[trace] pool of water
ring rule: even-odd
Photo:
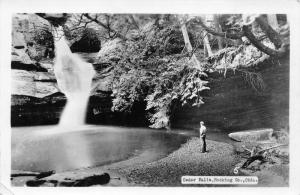
[[[110,126],[85,126],[82,130],[70,132],[58,131],[54,126],[40,126],[36,127],[20,127],[12,129],[12,170],[35,171],[43,171],[56,170],[57,172],[95,166],[101,166],[121,161],[135,157],[142,156],[153,160],[161,158],[167,155],[181,146],[181,144],[185,143],[189,137],[183,133],[168,133],[164,131],[153,130],[145,128],[130,128]]]

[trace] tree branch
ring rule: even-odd
[[[266,34],[267,36],[270,40],[270,41],[274,43],[274,44],[277,49],[282,45],[282,41],[281,40],[278,33],[266,22],[262,16],[258,17],[257,17],[255,21],[258,23],[261,28]]]
[[[287,45],[282,43],[281,48],[277,49],[279,50],[272,49],[268,47],[259,41],[254,35],[249,27],[249,26],[244,25],[243,28],[244,35],[248,38],[251,43],[261,51],[271,56],[278,57],[283,57],[287,52]]]
[[[209,33],[213,35],[218,36],[225,37],[231,39],[241,39],[244,35],[244,33],[243,32],[237,33],[230,33],[222,32],[218,32],[208,27],[203,23],[201,19],[198,18],[196,21],[196,23],[197,23]]]
[[[224,37],[232,39],[239,39],[243,37],[244,36],[248,38],[251,43],[261,51],[271,56],[278,57],[280,58],[286,54],[288,49],[288,44],[282,44],[280,38],[272,31],[274,31],[271,27],[269,28],[268,24],[263,23],[263,21],[257,21],[259,22],[263,25],[262,30],[264,30],[272,42],[272,40],[271,39],[279,45],[279,42],[281,47],[278,49],[274,49],[270,48],[262,43],[256,38],[249,27],[249,26],[244,25],[242,29],[243,31],[239,33],[235,34],[222,32],[217,32],[210,28],[205,25],[201,20],[202,19],[198,19],[195,21],[209,33],[213,35],[218,36]]]
[[[121,38],[123,40],[127,40],[127,38],[118,32],[113,29],[109,28],[108,26],[101,22],[102,21],[97,20],[97,18],[93,18],[88,14],[87,13],[83,14],[85,17],[92,21],[96,23],[107,30],[109,30],[111,32],[115,33],[117,37]]]
[[[283,146],[287,146],[289,144],[282,144],[278,145],[266,148],[258,151],[257,154],[261,154],[261,153],[266,151],[272,149]]]
[[[139,25],[138,24],[134,18],[132,14],[129,14],[129,19],[130,19],[132,24],[138,29],[139,29]]]

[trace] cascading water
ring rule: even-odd
[[[86,62],[77,55],[72,53],[65,38],[62,27],[56,27],[53,32],[56,56],[54,66],[54,73],[56,77],[59,89],[66,95],[67,99],[66,105],[60,117],[60,120],[58,126],[48,131],[43,131],[42,135],[50,135],[75,131],[80,131],[84,130],[85,118],[87,107],[87,105],[91,89],[92,79],[95,73],[92,64]],[[63,171],[67,164],[67,167],[72,168],[85,167],[91,165],[91,155],[88,146],[88,142],[85,137],[83,137],[79,134],[73,134],[71,137],[66,134],[61,141],[61,146],[59,151],[55,151],[57,155],[64,156],[64,161],[59,163],[55,163],[55,171]],[[70,152],[73,147],[78,148],[78,144],[80,147],[76,153]]]
[[[64,109],[60,118],[59,126],[67,129],[76,128],[80,126],[84,125],[87,106],[89,95],[90,95],[92,79],[95,73],[92,64],[88,63],[83,60],[77,55],[72,53],[68,45],[63,32],[62,27],[55,28],[54,35],[55,39],[54,39],[56,55],[54,67],[54,73],[57,80],[58,86],[62,92],[66,95],[67,99],[67,103]]]

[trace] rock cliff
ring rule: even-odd
[[[247,129],[254,128],[287,128],[288,124],[289,108],[289,59],[284,59],[279,62],[266,61],[258,68],[261,74],[265,84],[265,90],[258,92],[253,88],[243,72],[236,72],[228,71],[226,78],[222,74],[216,73],[209,73],[208,78],[210,90],[206,90],[202,95],[205,103],[198,108],[189,106],[178,107],[175,113],[171,118],[171,128],[197,129],[199,126],[199,121],[205,121],[207,126],[214,128],[229,130]],[[34,43],[30,29],[37,25],[47,26],[49,24],[41,18],[32,14],[18,14],[13,19],[12,60],[11,64],[12,82],[11,122],[13,126],[24,125],[33,125],[52,124],[57,123],[61,112],[66,102],[66,98],[59,90],[56,83],[56,79],[53,73],[53,59],[43,55],[45,52],[46,48]],[[102,49],[98,53],[80,53],[81,56],[89,62],[93,64],[97,73],[93,80],[93,90],[91,94],[87,116],[87,122],[92,123],[130,125],[140,125],[145,126],[149,125],[146,119],[145,106],[145,102],[141,102],[134,107],[132,114],[124,113],[112,113],[111,108],[112,104],[110,82],[112,75],[110,66],[122,56],[115,56],[113,52],[123,47],[120,40],[116,39],[102,44]]]
[[[255,91],[247,80],[244,74],[240,72],[233,73],[233,72],[228,73],[225,79],[222,74],[214,73],[208,75],[209,84],[208,85],[211,90],[207,90],[203,95],[205,104],[201,105],[199,108],[187,106],[178,109],[172,118],[172,127],[179,128],[198,129],[200,121],[205,121],[208,126],[229,130],[243,130],[253,128],[287,128],[289,117],[289,60],[282,60],[280,66],[278,63],[274,64],[270,61],[266,61],[262,66],[261,74],[265,84],[265,89],[260,92]]]

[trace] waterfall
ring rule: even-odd
[[[76,54],[72,53],[65,38],[63,31],[61,27],[55,29],[55,33],[56,32],[54,41],[56,54],[54,66],[54,73],[56,77],[59,89],[65,94],[67,98],[67,102],[65,107],[60,118],[59,125],[61,127],[65,127],[69,129],[80,126],[84,125],[88,101],[91,89],[92,79],[95,73],[92,64],[85,62],[81,57]]]
[[[76,54],[72,53],[65,38],[62,27],[57,27],[52,33],[54,37],[55,50],[56,54],[54,65],[54,73],[56,77],[58,86],[61,92],[65,94],[67,98],[67,102],[63,111],[60,117],[59,125],[36,133],[40,136],[50,136],[62,133],[67,133],[75,131],[80,131],[88,129],[88,126],[84,126],[88,100],[90,95],[92,79],[95,74],[92,64],[85,62],[81,57]],[[66,163],[70,169],[81,167],[86,167],[91,165],[91,155],[88,142],[85,137],[80,134],[72,134],[72,136],[67,136],[67,134],[62,137],[59,143],[60,149],[55,151],[56,155],[63,156],[64,161],[60,163],[55,161],[55,171],[65,171]],[[80,145],[79,150],[75,154],[70,148],[77,147]]]

